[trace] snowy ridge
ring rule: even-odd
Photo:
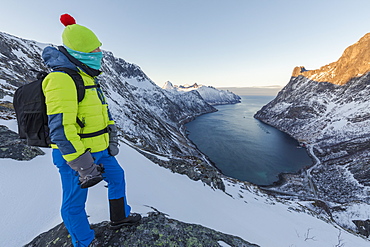
[[[289,134],[312,149],[312,154],[319,162],[309,169],[304,169],[297,174],[285,174],[280,184],[274,189],[287,193],[307,198],[313,198],[321,201],[328,214],[340,225],[357,232],[357,227],[353,221],[358,220],[365,221],[370,218],[366,211],[370,212],[370,179],[369,175],[370,169],[370,155],[368,151],[370,147],[370,135],[367,130],[370,123],[369,102],[370,74],[368,73],[358,78],[354,78],[342,86],[324,82],[317,82],[303,76],[293,77],[285,88],[280,92],[276,98],[255,114],[256,118]],[[355,207],[363,209],[357,213],[353,211]]]
[[[42,50],[47,44],[37,42],[23,39],[7,34],[0,32],[0,79],[6,80],[9,83],[18,86],[24,81],[29,82],[34,80],[34,73],[29,70],[34,69],[47,70],[44,66],[40,57]]]
[[[176,92],[180,93],[193,91],[197,91],[206,102],[212,105],[229,104],[239,103],[241,99],[239,96],[227,90],[220,90],[210,86],[199,85],[196,83],[192,85],[179,85],[181,86],[173,85],[171,82],[167,81],[162,88],[166,90],[174,93]]]
[[[343,85],[353,78],[358,78],[366,74],[370,71],[370,52],[368,48],[370,44],[370,33],[367,33],[358,41],[354,44],[346,48],[341,57],[335,62],[333,62],[318,69],[312,70],[306,70],[304,66],[294,68],[293,72],[293,76],[297,77],[301,75],[313,81],[320,82],[328,82],[339,85]]]

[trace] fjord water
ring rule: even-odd
[[[287,173],[296,172],[303,167],[311,165],[312,161],[305,148],[299,148],[299,143],[294,139],[288,135],[253,118],[253,115],[266,104],[273,99],[273,96],[241,96],[243,102],[236,104],[215,106],[219,111],[200,116],[190,123],[186,124],[189,139],[193,141],[202,152],[207,155],[226,176],[232,177],[244,181],[248,181],[258,185],[270,185],[278,180],[279,173]]]

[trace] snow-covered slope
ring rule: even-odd
[[[257,187],[243,183],[238,183],[228,179],[224,179],[226,186],[226,194],[220,190],[215,190],[199,181],[194,181],[185,176],[174,173],[155,164],[127,145],[122,143],[120,153],[117,157],[126,173],[128,200],[134,211],[144,215],[151,211],[153,207],[175,219],[185,222],[199,224],[226,233],[238,236],[250,242],[265,247],[284,247],[288,246],[311,247],[336,246],[350,246],[363,247],[368,246],[370,242],[362,238],[342,230],[330,221],[323,220],[307,208],[311,202],[277,200],[260,192]],[[52,164],[50,150],[43,149],[46,154],[29,161],[17,161],[9,159],[1,159],[0,179],[1,197],[2,201],[0,205],[1,217],[0,232],[0,247],[21,246],[27,243],[39,234],[48,230],[61,222],[59,212],[61,193],[59,175],[56,167]],[[89,196],[87,204],[87,211],[90,216],[90,222],[97,223],[109,219],[106,197],[107,190],[102,183],[89,189]],[[0,121],[0,124],[4,124],[15,130],[15,121]]]
[[[340,202],[348,202],[354,200],[363,200],[370,204],[370,198],[368,192],[370,183],[369,170],[369,145],[370,136],[368,129],[370,122],[369,101],[370,73],[358,79],[353,80],[342,86],[329,83],[312,81],[302,76],[292,78],[288,85],[282,90],[274,100],[264,107],[256,114],[257,118],[288,133],[297,139],[310,145],[322,164],[312,170],[319,198]]]
[[[23,39],[1,32],[0,33],[0,81],[8,83],[12,85],[18,86],[25,82],[29,82],[35,80],[35,74],[30,69],[45,70],[46,69],[40,57],[42,50],[48,44],[44,44],[33,41]],[[4,93],[4,89],[0,85],[0,96]],[[11,92],[8,92],[7,95],[11,94]]]
[[[199,85],[196,83],[192,85],[187,85],[181,86],[173,85],[171,82],[167,81],[162,88],[173,93],[178,92],[182,93],[185,92],[197,91],[206,102],[212,105],[227,104],[239,103],[241,99],[239,96],[227,90],[220,90],[210,86]]]

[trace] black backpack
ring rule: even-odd
[[[46,110],[45,97],[42,90],[42,80],[49,74],[45,72],[38,72],[37,80],[19,87],[15,92],[13,100],[13,103],[16,114],[18,126],[18,132],[21,139],[26,139],[29,146],[50,147],[51,142],[49,133],[48,120]],[[72,78],[75,83],[79,103],[83,100],[85,93],[85,86],[82,77],[77,71],[67,68],[59,68],[54,71],[61,71],[67,73]],[[80,127],[83,127],[83,123],[77,118],[76,120]],[[89,86],[90,88],[95,86]]]

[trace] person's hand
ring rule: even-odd
[[[67,163],[73,170],[77,171],[79,175],[80,187],[83,188],[87,188],[93,186],[103,180],[102,174],[104,171],[104,169],[102,165],[98,165],[94,163],[94,160],[90,152],[91,151],[87,151],[77,158]]]

